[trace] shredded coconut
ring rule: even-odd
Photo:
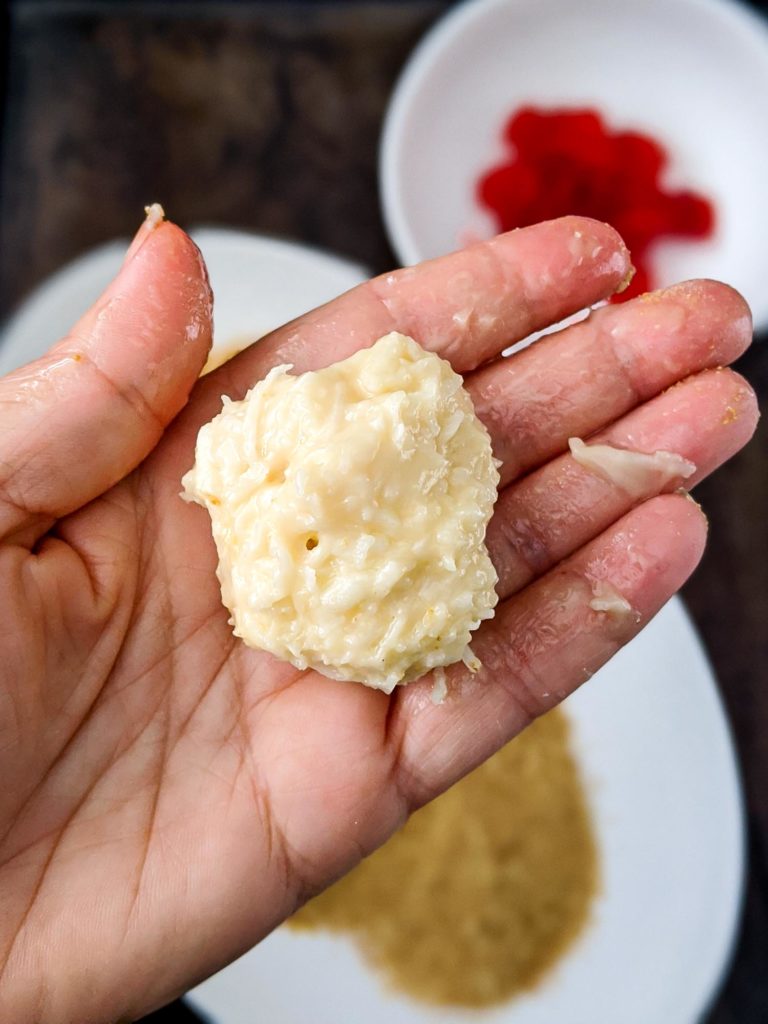
[[[635,500],[666,490],[671,483],[687,479],[696,471],[696,465],[678,454],[666,451],[657,451],[652,454],[617,448],[603,444],[586,445],[580,438],[569,438],[569,445],[572,456],[579,464],[614,484]]]
[[[439,667],[435,669],[433,674],[434,682],[431,694],[431,700],[433,704],[438,705],[443,703],[447,695],[448,691],[445,668]]]
[[[287,366],[276,367],[240,401],[225,400],[221,413],[199,431],[193,469],[183,478],[185,497],[207,507],[218,552],[222,597],[234,620],[234,630],[248,645],[268,651],[302,669],[310,667],[336,679],[359,681],[387,692],[440,666],[463,660],[473,672],[481,665],[468,646],[473,631],[494,613],[497,577],[484,542],[499,480],[488,433],[475,414],[470,397],[448,363],[403,335],[393,333],[345,360],[321,370],[292,377]]]
[[[605,613],[613,616],[620,617],[630,614],[633,610],[630,602],[617,590],[611,584],[604,580],[598,580],[593,583],[592,590],[594,596],[589,605],[592,610]]]
[[[154,203],[145,207],[146,221],[148,227],[151,231],[164,221],[165,215],[163,207],[158,203]]]

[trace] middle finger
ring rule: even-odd
[[[501,486],[566,449],[570,436],[587,437],[680,380],[702,370],[729,364],[748,347],[752,331],[750,311],[742,297],[730,287],[713,281],[694,281],[642,296],[623,305],[602,308],[585,321],[544,339],[509,358],[497,360],[468,376],[466,382],[478,415],[490,431],[496,457],[502,461]]]

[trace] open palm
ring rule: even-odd
[[[749,344],[750,313],[737,293],[712,281],[691,283],[593,313],[589,319],[502,360],[500,351],[528,334],[609,296],[628,274],[629,257],[613,230],[591,221],[570,218],[519,231],[438,261],[379,278],[281,329],[198,383],[211,335],[210,297],[199,253],[173,224],[141,228],[117,281],[52,353],[0,382],[0,567],[2,581],[0,691],[0,1018],[19,1024],[132,1020],[191,986],[254,944],[310,894],[327,885],[387,838],[413,808],[439,793],[588,678],[661,607],[694,568],[703,547],[706,524],[697,506],[681,494],[648,495],[642,504],[578,465],[567,454],[567,437],[595,435],[639,450],[671,449],[694,461],[703,477],[750,437],[757,416],[752,392],[736,374],[721,369]],[[216,557],[206,513],[179,500],[180,478],[192,463],[196,430],[219,410],[221,393],[238,398],[276,363],[292,362],[298,372],[334,362],[391,330],[403,331],[444,356],[461,372],[502,462],[502,488],[487,540],[499,574],[500,606],[472,644],[484,667],[475,677],[454,666],[445,705],[432,706],[428,679],[391,696],[294,669],[233,639],[215,577]],[[637,615],[613,616],[590,609],[594,582],[605,579],[627,597]]]

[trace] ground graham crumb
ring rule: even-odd
[[[584,928],[598,884],[598,855],[585,793],[571,749],[567,717],[560,711],[552,711],[438,800],[416,813],[401,831],[344,879],[305,906],[288,924],[295,929],[324,929],[351,934],[368,960],[390,986],[426,1003],[472,1007],[490,1006],[536,986]]]

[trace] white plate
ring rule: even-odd
[[[504,154],[499,135],[506,117],[522,103],[593,106],[603,111],[612,127],[646,130],[666,145],[672,158],[667,184],[697,189],[715,201],[719,223],[714,237],[704,242],[661,242],[653,265],[660,285],[698,276],[720,278],[739,288],[753,306],[756,324],[768,327],[768,290],[765,286],[765,268],[768,263],[768,189],[764,183],[768,158],[768,22],[730,0],[476,0],[460,5],[431,30],[413,54],[397,86],[386,120],[381,153],[382,207],[392,242],[403,263],[409,264],[456,249],[469,229],[482,237],[493,233],[493,225],[475,203],[474,189],[477,178]]]
[[[190,1001],[219,1024],[463,1024],[469,1020],[505,1024],[695,1024],[717,988],[730,953],[740,908],[744,860],[743,812],[733,750],[714,679],[681,602],[675,598],[631,645],[567,702],[580,759],[588,784],[602,855],[603,887],[591,927],[537,991],[489,1012],[433,1011],[387,993],[347,941],[320,934],[297,934],[283,929],[189,994]]]
[[[214,349],[226,350],[254,339],[355,286],[369,276],[364,267],[311,247],[228,229],[201,227],[190,232],[205,257],[214,294]],[[90,307],[119,270],[129,240],[116,240],[86,253],[44,281],[19,308],[0,336],[0,373],[5,373],[45,352]]]

